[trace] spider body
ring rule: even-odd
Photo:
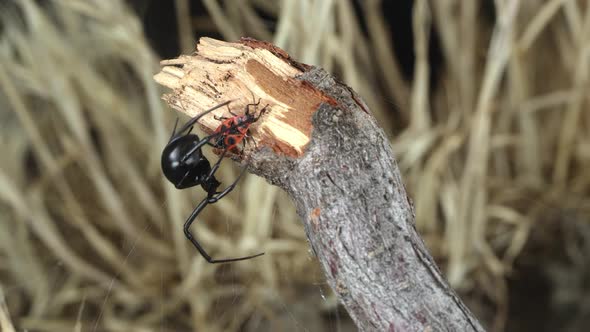
[[[190,231],[190,227],[200,212],[209,204],[213,204],[228,194],[234,189],[245,170],[245,167],[236,180],[229,186],[221,191],[217,191],[221,184],[214,176],[222,161],[228,149],[224,149],[216,163],[212,166],[208,159],[203,155],[202,147],[207,144],[217,146],[209,142],[212,140],[225,141],[225,136],[237,130],[237,125],[233,124],[226,128],[218,130],[214,133],[201,139],[195,134],[190,133],[193,126],[201,117],[223,106],[229,105],[230,100],[212,108],[194,117],[185,124],[180,130],[176,131],[178,120],[174,128],[170,139],[163,150],[161,158],[161,168],[166,178],[178,189],[184,189],[200,185],[205,191],[207,195],[197,206],[185,222],[184,227],[185,235],[205,259],[210,263],[224,263],[248,259],[260,256],[264,253],[244,257],[224,259],[213,259],[199,243]],[[253,121],[249,117],[246,121]],[[239,124],[246,125],[244,122]]]
[[[183,189],[201,185],[205,191],[209,192],[209,188],[213,187],[215,183],[220,184],[213,175],[209,176],[211,169],[211,165],[208,159],[203,156],[201,149],[198,149],[188,155],[188,159],[183,157],[202,141],[196,134],[187,134],[186,135],[175,137],[167,144],[162,153],[162,157],[161,164],[164,175],[177,189]]]

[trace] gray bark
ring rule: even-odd
[[[351,89],[336,81],[321,69],[313,68],[299,77],[337,101],[337,105],[321,104],[313,116],[313,127],[311,140],[302,157],[294,158],[278,155],[266,147],[249,155],[249,169],[287,191],[294,201],[305,228],[309,241],[325,272],[327,280],[361,331],[484,331],[481,325],[446,282],[415,229],[413,206],[407,194],[388,139],[362,101]]]

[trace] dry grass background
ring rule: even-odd
[[[0,8],[0,146],[0,329],[11,332],[7,311],[17,327],[34,331],[175,331],[196,328],[201,331],[317,330],[347,328],[331,318],[338,307],[308,249],[302,228],[286,195],[255,176],[247,176],[232,195],[207,209],[196,228],[199,238],[216,257],[241,255],[263,249],[268,254],[255,260],[227,265],[209,265],[190,247],[181,230],[184,219],[202,196],[199,190],[177,191],[165,181],[159,170],[160,151],[166,142],[176,114],[164,106],[152,76],[158,69],[158,60],[146,42],[139,20],[121,1],[42,1],[22,0]],[[519,261],[548,277],[551,309],[565,308],[569,313],[561,328],[574,332],[590,315],[590,219],[590,114],[588,107],[590,44],[590,6],[584,1],[566,0],[494,1],[495,18],[482,15],[481,1],[415,0],[413,20],[416,59],[412,84],[405,81],[397,64],[378,0],[361,2],[368,33],[364,34],[350,0],[204,1],[212,22],[227,41],[248,36],[275,42],[303,62],[318,65],[336,73],[362,95],[389,134],[417,211],[417,224],[452,285],[458,289],[489,327],[502,331],[509,317],[509,280],[532,278],[518,271]],[[188,0],[177,0],[180,41],[186,54],[194,49],[192,27],[203,23],[188,15]],[[428,51],[433,29],[439,36],[443,57],[439,82],[431,84]],[[230,163],[220,173],[226,184],[237,175]],[[277,18],[276,30],[267,20]]]

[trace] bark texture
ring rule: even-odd
[[[247,39],[237,43],[226,43],[202,38],[194,55],[163,63],[183,66],[175,69],[166,66],[156,77],[157,81],[176,90],[164,97],[174,107],[184,109],[178,105],[193,105],[190,116],[226,99],[239,98],[236,104],[245,104],[252,100],[251,93],[271,107],[271,112],[256,124],[254,138],[258,143],[244,154],[250,171],[263,177],[288,192],[294,201],[305,228],[310,244],[324,269],[327,280],[360,329],[364,331],[484,331],[481,326],[444,279],[415,229],[413,207],[404,187],[389,141],[359,96],[321,69],[296,63],[283,51],[269,44]],[[217,93],[202,92],[203,82],[190,77],[197,69],[201,77],[207,77],[218,86]],[[210,130],[214,130],[217,124],[207,120],[202,123]],[[187,86],[201,93],[187,93]],[[223,80],[228,75],[238,79]],[[222,77],[220,82],[211,77]]]

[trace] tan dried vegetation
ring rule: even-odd
[[[206,264],[183,237],[182,222],[202,196],[201,190],[178,191],[165,181],[159,170],[160,151],[168,139],[176,113],[165,108],[152,76],[160,68],[144,37],[139,20],[119,1],[48,1],[43,8],[31,0],[24,0],[0,10],[2,29],[0,40],[0,218],[0,330],[12,331],[8,311],[17,327],[38,331],[177,331],[194,327],[202,331],[264,330],[287,326],[317,330],[321,312],[333,312],[337,303],[329,293],[323,300],[322,274],[310,254],[302,228],[286,195],[255,176],[246,177],[232,195],[207,209],[194,230],[203,243],[217,258],[266,250],[265,257],[226,266]],[[192,29],[211,22],[227,41],[247,36],[274,42],[299,60],[335,72],[361,95],[389,134],[417,211],[417,224],[453,286],[475,298],[488,297],[495,305],[486,322],[500,331],[506,319],[507,293],[506,279],[535,231],[551,241],[569,242],[568,254],[589,261],[590,116],[587,93],[590,55],[590,7],[583,1],[494,1],[497,18],[482,16],[479,1],[416,0],[413,15],[416,62],[412,84],[402,78],[377,0],[361,1],[369,36],[364,36],[351,1],[272,0],[230,1],[203,0],[210,18],[191,18],[185,9],[189,1],[177,0],[180,40],[185,54],[194,50]],[[432,26],[438,33],[443,57],[439,82],[431,84],[428,49]],[[219,177],[227,184],[237,175],[229,161]],[[260,14],[278,19],[275,32]]]

